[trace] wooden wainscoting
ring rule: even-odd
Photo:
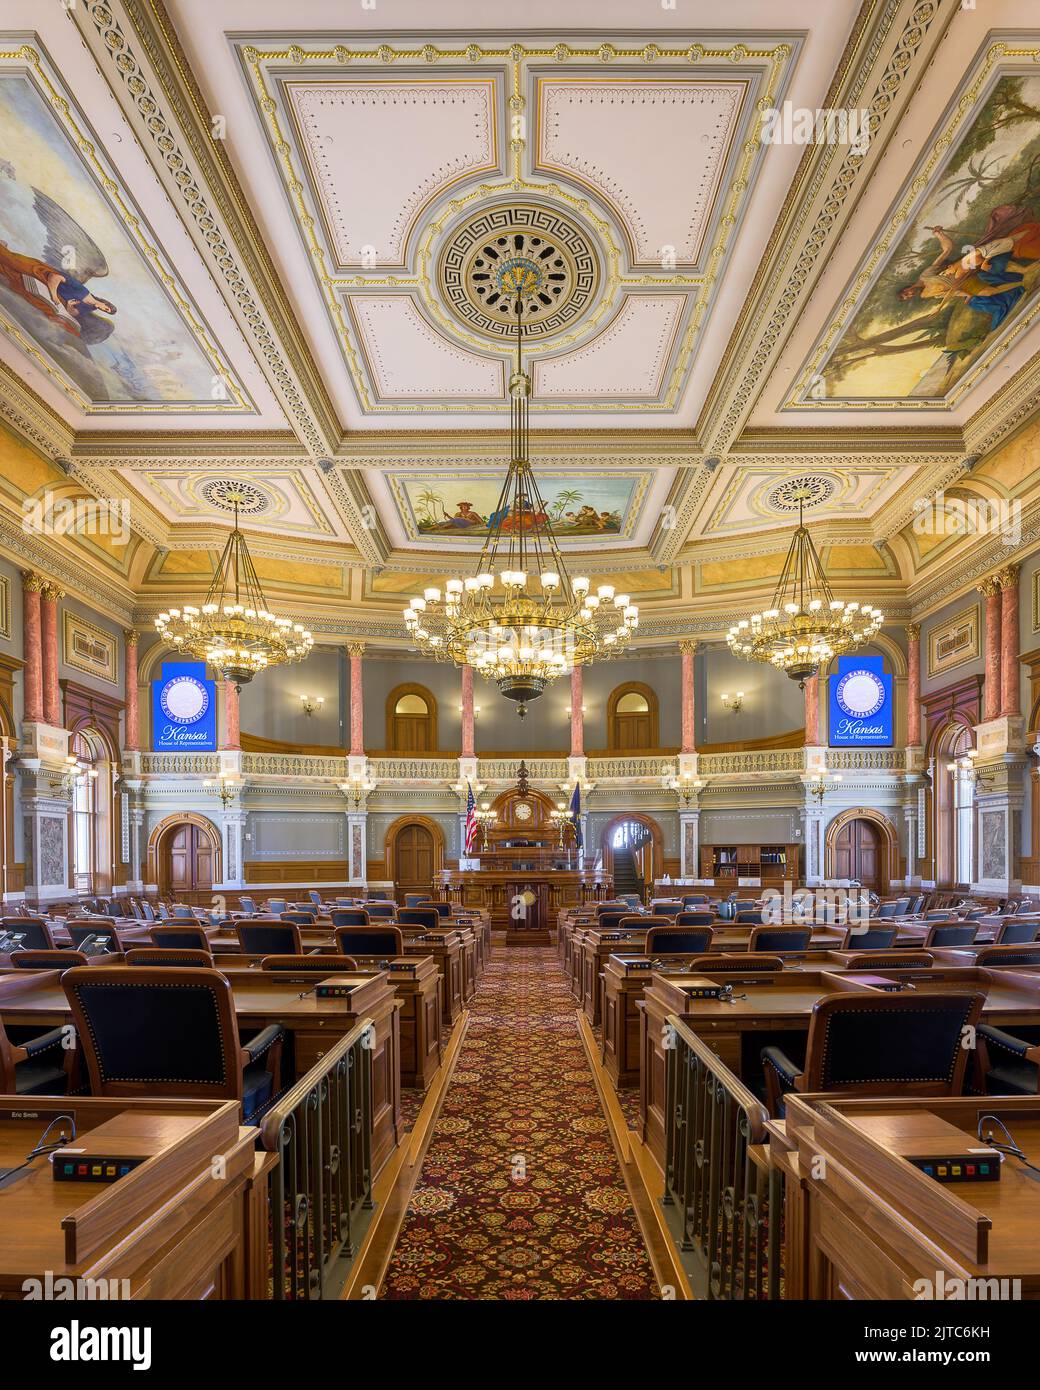
[[[345,861],[339,859],[318,861],[244,861],[244,880],[250,884],[254,883],[273,884],[286,883],[305,884],[332,883],[343,884],[350,877]]]

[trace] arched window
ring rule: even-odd
[[[658,703],[656,694],[649,686],[639,682],[628,682],[616,688],[609,697],[607,709],[607,725],[608,747],[611,751],[626,752],[649,750],[658,747]]]
[[[419,685],[409,684],[396,687],[387,698],[387,745],[389,751],[404,753],[423,753],[437,751],[437,712],[435,699],[429,690]]]
[[[934,773],[935,817],[936,881],[946,886],[970,885],[973,879],[975,854],[975,815],[974,784],[966,753],[973,745],[971,730],[959,723],[952,724],[937,744]]]
[[[88,733],[80,732],[72,739],[72,753],[76,760],[76,773],[72,796],[74,885],[78,893],[90,894],[107,885],[99,884],[99,869],[102,863],[102,846],[110,832],[111,816],[110,787],[107,794],[101,773],[99,749]]]

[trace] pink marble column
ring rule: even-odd
[[[473,667],[466,665],[461,668],[461,696],[462,700],[461,737],[461,746],[460,757],[471,758],[475,756],[474,719]]]
[[[817,673],[807,679],[804,686],[805,732],[805,746],[815,747],[820,745],[819,712],[819,677]]]
[[[572,667],[571,678],[571,705],[570,722],[571,740],[570,757],[584,757],[583,685],[583,668],[579,665]]]
[[[24,672],[24,721],[35,723],[42,722],[44,717],[41,624],[41,594],[45,581],[38,573],[23,570],[23,644]]]
[[[57,602],[65,593],[57,587],[49,583],[44,586],[41,596],[41,639],[42,649],[44,722],[56,728],[63,726],[58,666]]]
[[[679,643],[682,656],[681,689],[682,708],[681,713],[681,752],[685,754],[695,753],[695,696],[694,692],[696,641],[684,640]]]
[[[138,633],[133,629],[126,629],[124,633],[124,683],[125,691],[124,742],[126,751],[135,751],[140,749],[139,718],[138,662]]]
[[[906,626],[908,662],[907,691],[907,746],[921,746],[920,636],[920,625],[912,622]]]
[[[1014,717],[1021,714],[1020,689],[1019,635],[1019,565],[1009,565],[999,572],[997,579],[1000,588],[1001,610],[1001,716]]]
[[[363,689],[362,658],[364,650],[364,642],[348,643],[348,650],[350,661],[350,756],[364,757]]]
[[[225,749],[236,750],[240,748],[240,708],[239,693],[233,681],[224,680],[223,684],[224,688],[225,725],[223,746]]]
[[[979,591],[985,596],[985,672],[983,714],[983,723],[998,718],[1002,709],[1001,658],[1001,592],[996,578],[992,576],[979,585]]]

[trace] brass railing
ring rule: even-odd
[[[366,1018],[333,1045],[318,1064],[278,1100],[264,1118],[260,1133],[263,1147],[279,1156],[269,1178],[272,1297],[276,1300],[335,1299],[341,1294],[371,1208],[371,1162],[372,1110],[371,1049],[373,1026]]]
[[[665,1125],[665,1209],[670,1229],[681,1251],[696,1297],[717,1300],[772,1300],[781,1297],[782,1192],[779,1174],[766,1164],[767,1110],[708,1046],[674,1014],[668,1017]]]

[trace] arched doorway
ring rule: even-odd
[[[602,841],[603,872],[613,878],[614,893],[652,893],[654,883],[663,870],[663,836],[659,825],[650,817],[637,813],[630,813],[613,818],[604,829]]]
[[[437,711],[435,698],[428,689],[420,685],[408,684],[395,687],[387,697],[387,748],[396,753],[423,753],[437,751]]]
[[[933,742],[931,804],[933,823],[934,870],[936,885],[968,890],[974,878],[975,836],[975,796],[968,751],[974,747],[974,730],[955,719],[939,731]]]
[[[860,806],[843,812],[833,820],[827,828],[825,839],[825,877],[830,878],[849,878],[857,880],[866,888],[883,896],[890,891],[891,877],[899,875],[900,862],[897,832],[892,822],[880,812]]]
[[[82,722],[71,732],[70,751],[75,760],[72,794],[70,860],[73,871],[72,883],[77,893],[88,895],[109,894],[115,886],[118,855],[119,831],[115,790],[116,760],[108,738],[102,730]]]
[[[210,822],[197,814],[171,815],[156,827],[149,839],[148,852],[149,879],[157,884],[160,894],[183,899],[211,892],[214,884],[222,880],[220,831]]]
[[[403,902],[405,893],[433,893],[439,871],[443,868],[444,848],[443,833],[437,823],[424,816],[403,817],[393,824],[387,834],[386,849],[387,876],[393,881],[398,899]]]
[[[879,893],[880,834],[877,827],[869,820],[857,818],[842,826],[835,841],[834,852],[834,877],[856,880],[866,889]]]
[[[656,694],[651,687],[641,682],[628,682],[614,689],[608,700],[607,713],[608,747],[610,751],[629,752],[649,750],[658,746],[658,703]]]

